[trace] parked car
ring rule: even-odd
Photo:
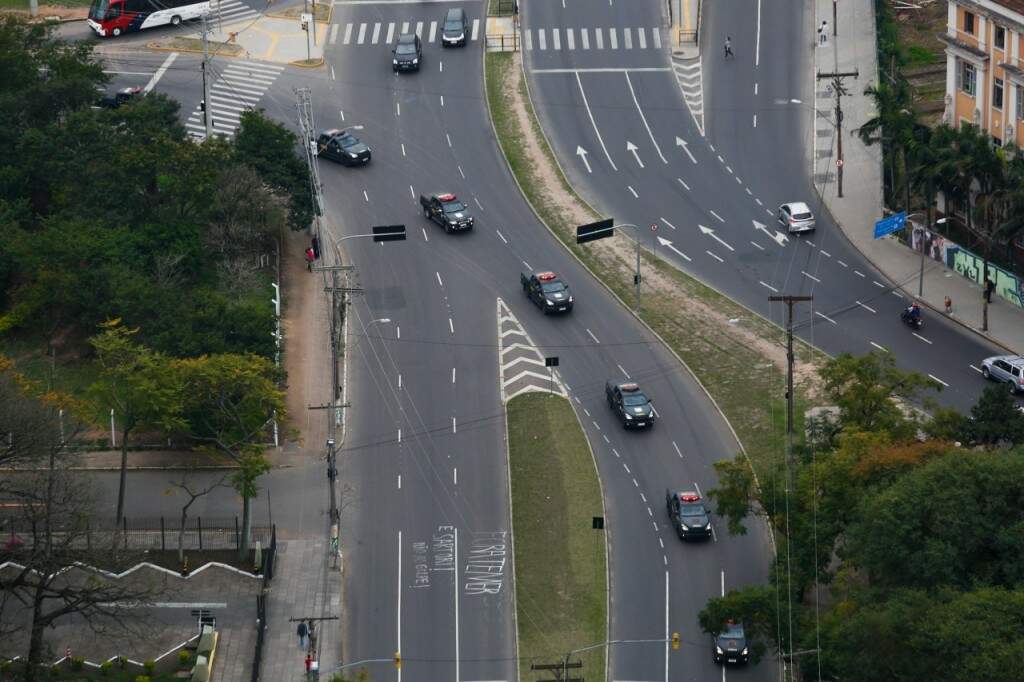
[[[982,361],[982,374],[984,378],[1007,383],[1011,394],[1015,394],[1024,391],[1024,357],[1017,355],[992,356]]]

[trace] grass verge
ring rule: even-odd
[[[651,254],[644,251],[642,269],[646,283],[641,317],[696,375],[729,419],[758,476],[764,478],[779,463],[783,446],[785,410],[784,335],[780,328]],[[486,95],[498,142],[526,198],[549,229],[598,277],[624,301],[633,301],[633,271],[631,249],[616,248],[606,240],[581,247],[574,242],[576,224],[601,217],[574,192],[556,162],[534,112],[517,58],[513,53],[488,53],[485,58]],[[815,398],[813,369],[826,357],[808,346],[798,342],[797,398],[798,416]],[[736,453],[720,453],[724,459]]]
[[[536,677],[530,670],[530,663],[557,663],[570,651],[607,640],[605,532],[592,529],[592,517],[603,516],[602,497],[595,465],[586,439],[569,402],[558,396],[540,393],[528,393],[512,399],[507,406],[516,580],[517,617],[519,633],[520,678],[524,680]],[[572,676],[603,681],[605,654],[602,647],[573,658],[582,661],[583,669],[574,671]]]

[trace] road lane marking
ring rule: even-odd
[[[880,288],[885,288],[885,285],[877,281],[873,280],[873,284]]]
[[[429,42],[434,44],[436,36],[437,21],[431,21],[429,31]]]
[[[626,379],[630,379],[630,376],[626,371],[621,365],[622,364],[617,364],[618,369],[625,375]]]
[[[717,260],[721,263],[725,263],[723,259],[712,252],[706,249],[706,253]]]
[[[377,44],[379,40],[380,32],[382,26],[381,22],[376,22],[374,25],[373,31],[371,39],[371,44]]]
[[[870,344],[876,348],[884,352],[889,352],[886,348],[878,344],[873,341],[870,341]]]
[[[843,267],[848,267],[848,264],[841,260],[837,259],[837,263],[838,263]]]
[[[425,228],[421,228],[425,241],[429,242],[429,239],[427,234]]]
[[[691,189],[690,188],[681,178],[677,178],[677,180],[685,189],[689,191]]]
[[[452,334],[454,335],[454,328],[453,321],[451,317],[449,317],[448,320],[451,333]]]
[[[454,366],[452,369],[452,377],[451,381],[454,385],[456,382],[456,369]]]
[[[353,24],[349,22],[346,26],[345,32],[343,38],[343,44],[346,45],[350,44],[353,28]]]
[[[820,279],[810,274],[805,271],[801,271],[802,274],[809,278],[818,283],[822,282],[821,281]]]
[[[778,293],[778,289],[762,281],[759,281],[760,284],[775,293]]]
[[[933,345],[931,341],[921,336],[915,332],[912,332],[913,335],[922,341],[923,341],[930,345]]]
[[[634,198],[638,198],[638,194],[637,193],[632,186],[627,186],[627,189],[631,192],[634,197]]]
[[[944,387],[948,388],[949,384],[931,374],[928,374],[927,376],[940,384]]]
[[[979,373],[982,373],[982,370],[972,364],[968,366],[969,367]]]
[[[830,253],[823,250],[820,250],[820,253],[825,256],[828,257],[832,257]]]
[[[401,484],[402,480],[401,475],[400,473],[397,477],[397,487],[400,491],[401,489]]]
[[[854,272],[857,275],[863,278],[864,278],[867,276],[855,269]]]
[[[456,417],[452,416],[452,425],[453,433],[457,433],[457,428]]]
[[[588,328],[584,330],[586,331],[586,333],[592,338],[594,342],[599,344],[600,342],[590,329]]]
[[[820,317],[833,324],[838,326],[838,323],[834,320],[826,315],[818,311],[815,311],[815,314]]]
[[[676,230],[677,228],[671,223],[667,220],[662,217],[658,219],[660,220],[671,228],[671,229]]]
[[[628,466],[625,462],[623,462],[623,466],[626,471],[628,474],[631,473],[631,472]]]
[[[755,242],[751,240],[750,243],[754,246],[760,250],[764,251],[766,249],[765,248],[756,242]]]
[[[659,156],[665,164],[669,164],[667,160],[664,156],[656,140],[644,114],[640,106],[630,79],[628,71],[625,74],[628,86],[633,100],[641,119],[654,146]]]
[[[613,161],[608,151],[597,127],[596,122],[591,111],[584,91],[579,73],[576,73],[576,79],[584,105],[593,128],[600,144],[613,170],[618,170]]]
[[[672,444],[679,457],[682,458],[683,456],[682,452],[678,446],[675,441],[672,441]]]
[[[858,300],[855,302],[860,306],[864,308],[872,313],[876,313],[877,311]]]
[[[725,220],[714,211],[713,210],[709,210],[709,214],[711,215],[718,220],[723,223],[725,223]]]
[[[495,230],[495,231],[499,237],[506,245],[509,243],[508,241],[499,230]]]

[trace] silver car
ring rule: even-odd
[[[779,207],[778,220],[786,229],[789,234],[797,234],[805,232],[814,231],[816,226],[815,218],[809,207],[804,202],[792,202],[783,204]]]
[[[1006,355],[987,358],[982,361],[982,374],[985,378],[1008,383],[1010,391],[1013,395],[1024,390],[1024,357],[1016,355]]]

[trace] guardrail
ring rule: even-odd
[[[486,44],[486,49],[489,51],[512,52],[519,51],[520,47],[519,33],[515,32],[506,34],[493,34],[485,36]]]

